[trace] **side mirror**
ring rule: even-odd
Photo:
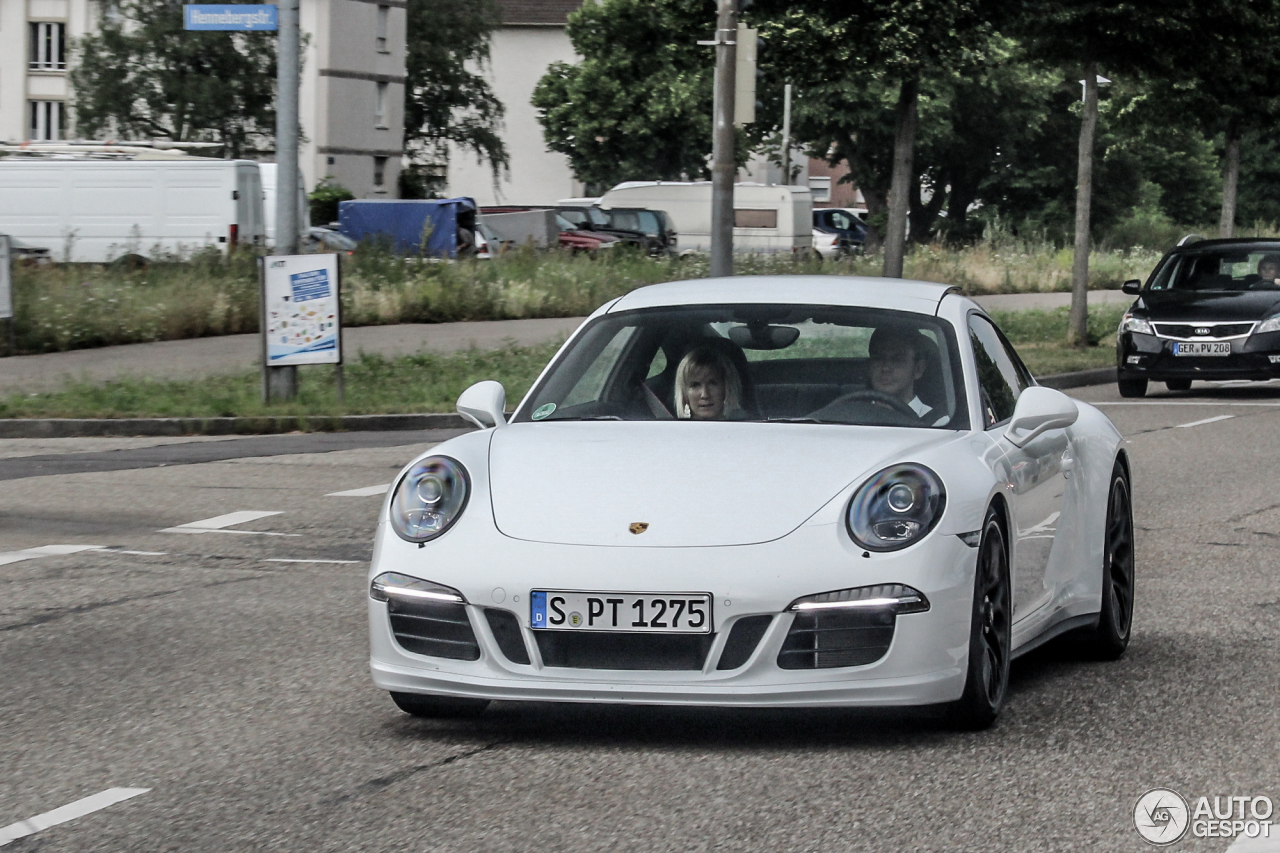
[[[1057,390],[1041,386],[1032,386],[1025,389],[1019,397],[1011,420],[1005,432],[1005,438],[1018,447],[1022,447],[1046,431],[1069,427],[1077,420],[1079,412],[1077,406],[1069,397]]]
[[[496,381],[488,380],[473,384],[461,394],[457,402],[457,411],[465,418],[483,429],[493,427],[505,426],[505,390],[502,384]]]
[[[1142,284],[1141,280],[1135,279],[1126,281],[1122,285],[1122,292],[1131,295],[1140,295]]]

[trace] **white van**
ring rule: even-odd
[[[739,183],[734,186],[734,251],[742,253],[808,252],[812,247],[812,195],[808,187]],[[677,250],[681,252],[706,252],[711,248],[711,182],[640,182],[623,182],[604,194],[599,201],[602,208],[642,208],[666,211],[678,235]]]
[[[0,230],[29,246],[47,249],[57,261],[101,263],[126,255],[183,254],[209,245],[224,250],[238,244],[258,245],[264,241],[263,196],[258,164],[248,160],[224,160],[183,156],[164,160],[103,160],[83,156],[35,158],[0,156]]]
[[[275,243],[276,199],[278,187],[277,163],[258,163],[263,190],[263,215],[265,243],[269,247],[274,247]],[[300,236],[305,236],[310,226],[309,206],[302,171],[298,171],[298,219]]]

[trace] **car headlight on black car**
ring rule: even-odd
[[[1148,320],[1134,316],[1127,312],[1123,317],[1120,326],[1120,331],[1125,333],[1125,331],[1151,335],[1155,334],[1154,330],[1151,324]]]
[[[847,528],[855,543],[869,551],[886,552],[904,548],[923,538],[938,523],[945,506],[945,490],[939,477],[930,469],[920,464],[904,463],[885,468],[859,487],[850,501],[846,515]]]
[[[432,456],[415,463],[397,484],[390,506],[390,522],[397,535],[409,542],[422,543],[432,540],[447,531],[462,513],[468,501],[470,486],[467,470],[456,460],[443,456]]]
[[[1275,315],[1262,321],[1254,331],[1254,334],[1257,334],[1280,331],[1280,315]]]

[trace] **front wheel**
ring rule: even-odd
[[[1117,460],[1111,475],[1103,544],[1102,589],[1101,610],[1097,627],[1085,639],[1084,650],[1089,657],[1102,660],[1114,660],[1122,656],[1127,648],[1131,634],[1135,580],[1134,531],[1129,478],[1122,464]]]
[[[966,680],[962,697],[949,708],[949,718],[955,727],[971,730],[985,729],[993,723],[1004,705],[1008,689],[1011,657],[1011,601],[1008,553],[999,515],[994,507],[987,511],[979,546],[973,600]]]
[[[1145,396],[1148,384],[1148,380],[1144,378],[1142,379],[1117,379],[1120,396],[1127,398],[1136,398]]]
[[[488,700],[438,696],[396,692],[391,692],[390,695],[394,703],[404,712],[417,717],[426,718],[461,718],[478,716],[490,704]]]

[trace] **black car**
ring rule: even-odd
[[[649,255],[669,254],[674,251],[677,236],[664,212],[635,208],[617,208],[605,209],[595,206],[559,206],[556,212],[577,227],[614,235],[624,242],[641,247]]]
[[[1193,380],[1266,380],[1280,376],[1280,239],[1238,239],[1194,240],[1187,238],[1161,260],[1144,285],[1138,280],[1124,282],[1124,292],[1140,296],[1122,318],[1117,339],[1117,375],[1120,394],[1125,397],[1143,397],[1151,380],[1163,381],[1170,390],[1188,390]]]

